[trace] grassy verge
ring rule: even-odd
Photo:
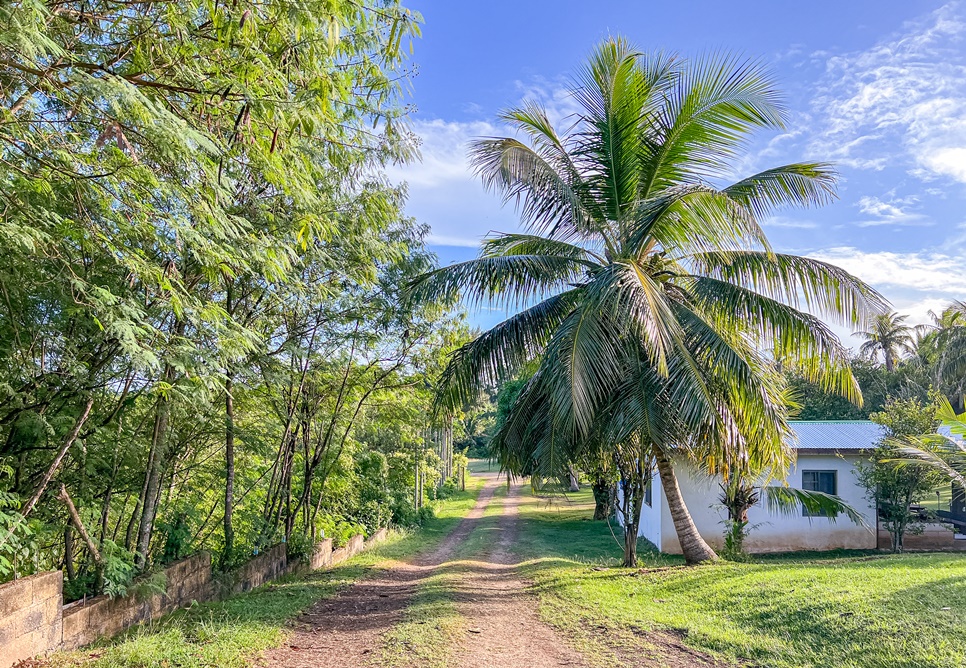
[[[961,668],[966,665],[966,556],[949,554],[877,555],[800,554],[691,568],[679,567],[680,559],[643,551],[644,570],[618,569],[620,551],[605,523],[592,523],[589,492],[550,504],[530,497],[521,509],[521,538],[518,548],[541,599],[541,616],[570,633],[591,634],[612,644],[627,643],[626,657],[651,647],[651,632],[730,662],[781,668],[818,667],[877,668]]]
[[[104,640],[82,651],[59,653],[50,658],[50,665],[58,668],[83,664],[92,668],[165,668],[238,667],[250,665],[253,653],[278,645],[287,635],[286,623],[320,599],[331,596],[376,569],[388,567],[394,561],[404,559],[424,549],[433,549],[473,507],[481,485],[479,478],[468,478],[466,490],[438,504],[436,516],[416,532],[392,532],[387,541],[330,570],[319,571],[303,578],[282,579],[253,591],[219,602],[196,605],[188,610],[176,612],[153,623],[135,628],[112,640]]]

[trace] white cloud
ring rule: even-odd
[[[910,324],[929,324],[930,320],[929,311],[939,312],[953,300],[961,300],[966,293],[966,274],[961,269],[966,263],[966,255],[939,251],[899,252],[884,251],[866,252],[853,247],[844,246],[809,252],[807,255],[839,266],[868,283],[888,297],[896,311],[908,315]]]
[[[862,196],[856,204],[862,213],[872,217],[857,224],[862,227],[893,225],[928,225],[932,224],[924,215],[906,210],[904,207],[915,202],[914,199],[895,200],[887,202],[872,196]]]
[[[810,150],[847,166],[863,169],[882,169],[899,161],[909,163],[909,173],[925,180],[943,176],[966,183],[966,54],[963,49],[964,24],[962,5],[953,1],[930,14],[926,20],[905,26],[902,33],[878,44],[869,50],[830,57],[813,108],[823,130],[811,143]]]
[[[434,119],[414,121],[411,128],[419,139],[421,160],[413,164],[392,167],[388,172],[391,181],[408,183],[409,199],[407,212],[431,227],[430,244],[463,247],[478,247],[482,238],[491,231],[510,232],[519,230],[519,221],[512,206],[503,207],[499,196],[486,191],[469,163],[468,153],[471,142],[479,137],[513,136],[513,130],[501,124],[479,120],[461,122]],[[568,127],[578,106],[569,91],[561,82],[536,79],[531,84],[515,83],[522,98],[536,100],[544,106],[550,120],[558,129]]]
[[[766,219],[761,223],[762,227],[769,228],[800,229],[814,229],[818,227],[816,222],[805,220],[800,220],[779,216],[773,216]]]
[[[961,271],[966,262],[966,256],[930,251],[908,252],[878,251],[868,252],[852,247],[837,247],[809,253],[813,257],[836,264],[872,284],[878,286],[917,290],[954,295],[966,295],[966,272]]]
[[[498,196],[485,190],[478,176],[474,174],[468,160],[468,151],[471,140],[481,137],[507,134],[507,129],[485,121],[451,122],[438,119],[414,122],[412,131],[419,137],[421,160],[412,164],[392,167],[388,172],[391,181],[408,183],[409,198],[406,212],[430,226],[429,244],[462,247],[478,247],[482,238],[492,230],[517,231],[518,223],[512,207],[502,207]]]

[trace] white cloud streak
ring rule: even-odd
[[[899,160],[907,163],[909,173],[924,180],[946,177],[966,184],[966,54],[963,49],[964,22],[962,4],[953,1],[929,15],[926,20],[905,26],[902,33],[866,51],[834,56],[827,60],[826,72],[813,103],[813,110],[823,129],[811,142],[810,151],[854,168],[881,170]]]

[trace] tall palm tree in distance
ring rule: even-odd
[[[675,471],[682,462],[727,477],[729,462],[752,460],[756,469],[785,474],[791,457],[785,384],[766,349],[833,391],[860,402],[844,347],[821,318],[861,327],[868,315],[884,311],[883,299],[863,282],[827,262],[773,252],[759,222],[780,207],[820,205],[834,197],[834,171],[825,163],[799,163],[773,168],[722,187],[752,130],[782,127],[783,110],[773,84],[761,66],[728,56],[711,56],[691,61],[663,54],[642,54],[620,39],[608,39],[595,50],[571,90],[581,110],[558,131],[538,102],[527,102],[500,117],[518,136],[480,139],[473,144],[470,156],[485,185],[517,205],[525,232],[488,237],[476,259],[445,267],[419,278],[411,287],[414,297],[455,297],[514,310],[515,314],[455,352],[440,381],[439,404],[454,406],[537,365],[492,441],[506,470],[559,476],[586,451],[610,452],[620,471],[625,502],[625,564],[633,566],[645,477],[655,465],[687,563],[717,558],[694,525],[679,488]]]
[[[860,349],[860,353],[874,360],[878,355],[882,355],[887,371],[894,371],[895,363],[904,355],[914,353],[914,328],[904,323],[909,317],[893,312],[878,315],[874,317],[868,330],[857,332],[853,335],[865,339]]]

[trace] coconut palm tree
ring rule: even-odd
[[[558,131],[541,105],[531,101],[500,116],[519,136],[480,139],[473,144],[470,156],[485,185],[517,204],[524,231],[487,238],[478,258],[430,272],[410,286],[415,297],[457,297],[520,311],[456,351],[443,374],[439,404],[457,406],[484,387],[495,386],[531,362],[538,365],[492,440],[507,470],[560,474],[581,452],[604,443],[615,455],[625,493],[635,494],[626,523],[625,564],[634,565],[644,467],[655,462],[687,563],[717,557],[697,532],[678,487],[675,466],[685,459],[713,473],[727,474],[727,462],[749,458],[757,469],[785,470],[789,461],[787,415],[781,378],[765,349],[797,364],[807,376],[858,402],[861,397],[841,343],[820,317],[860,325],[869,314],[884,311],[882,298],[863,282],[826,262],[773,252],[758,222],[779,207],[821,205],[834,196],[834,171],[825,163],[798,163],[770,169],[725,186],[717,185],[733,172],[732,163],[753,129],[782,127],[783,110],[772,82],[759,65],[720,55],[692,61],[662,54],[643,55],[618,38],[597,47],[571,90],[581,110]]]
[[[912,354],[914,350],[913,328],[903,323],[908,317],[894,312],[877,315],[873,320],[869,330],[855,332],[853,336],[862,337],[865,341],[860,348],[860,354],[865,355],[874,360],[880,353],[883,357],[887,371],[893,371],[897,360],[906,354]]]

